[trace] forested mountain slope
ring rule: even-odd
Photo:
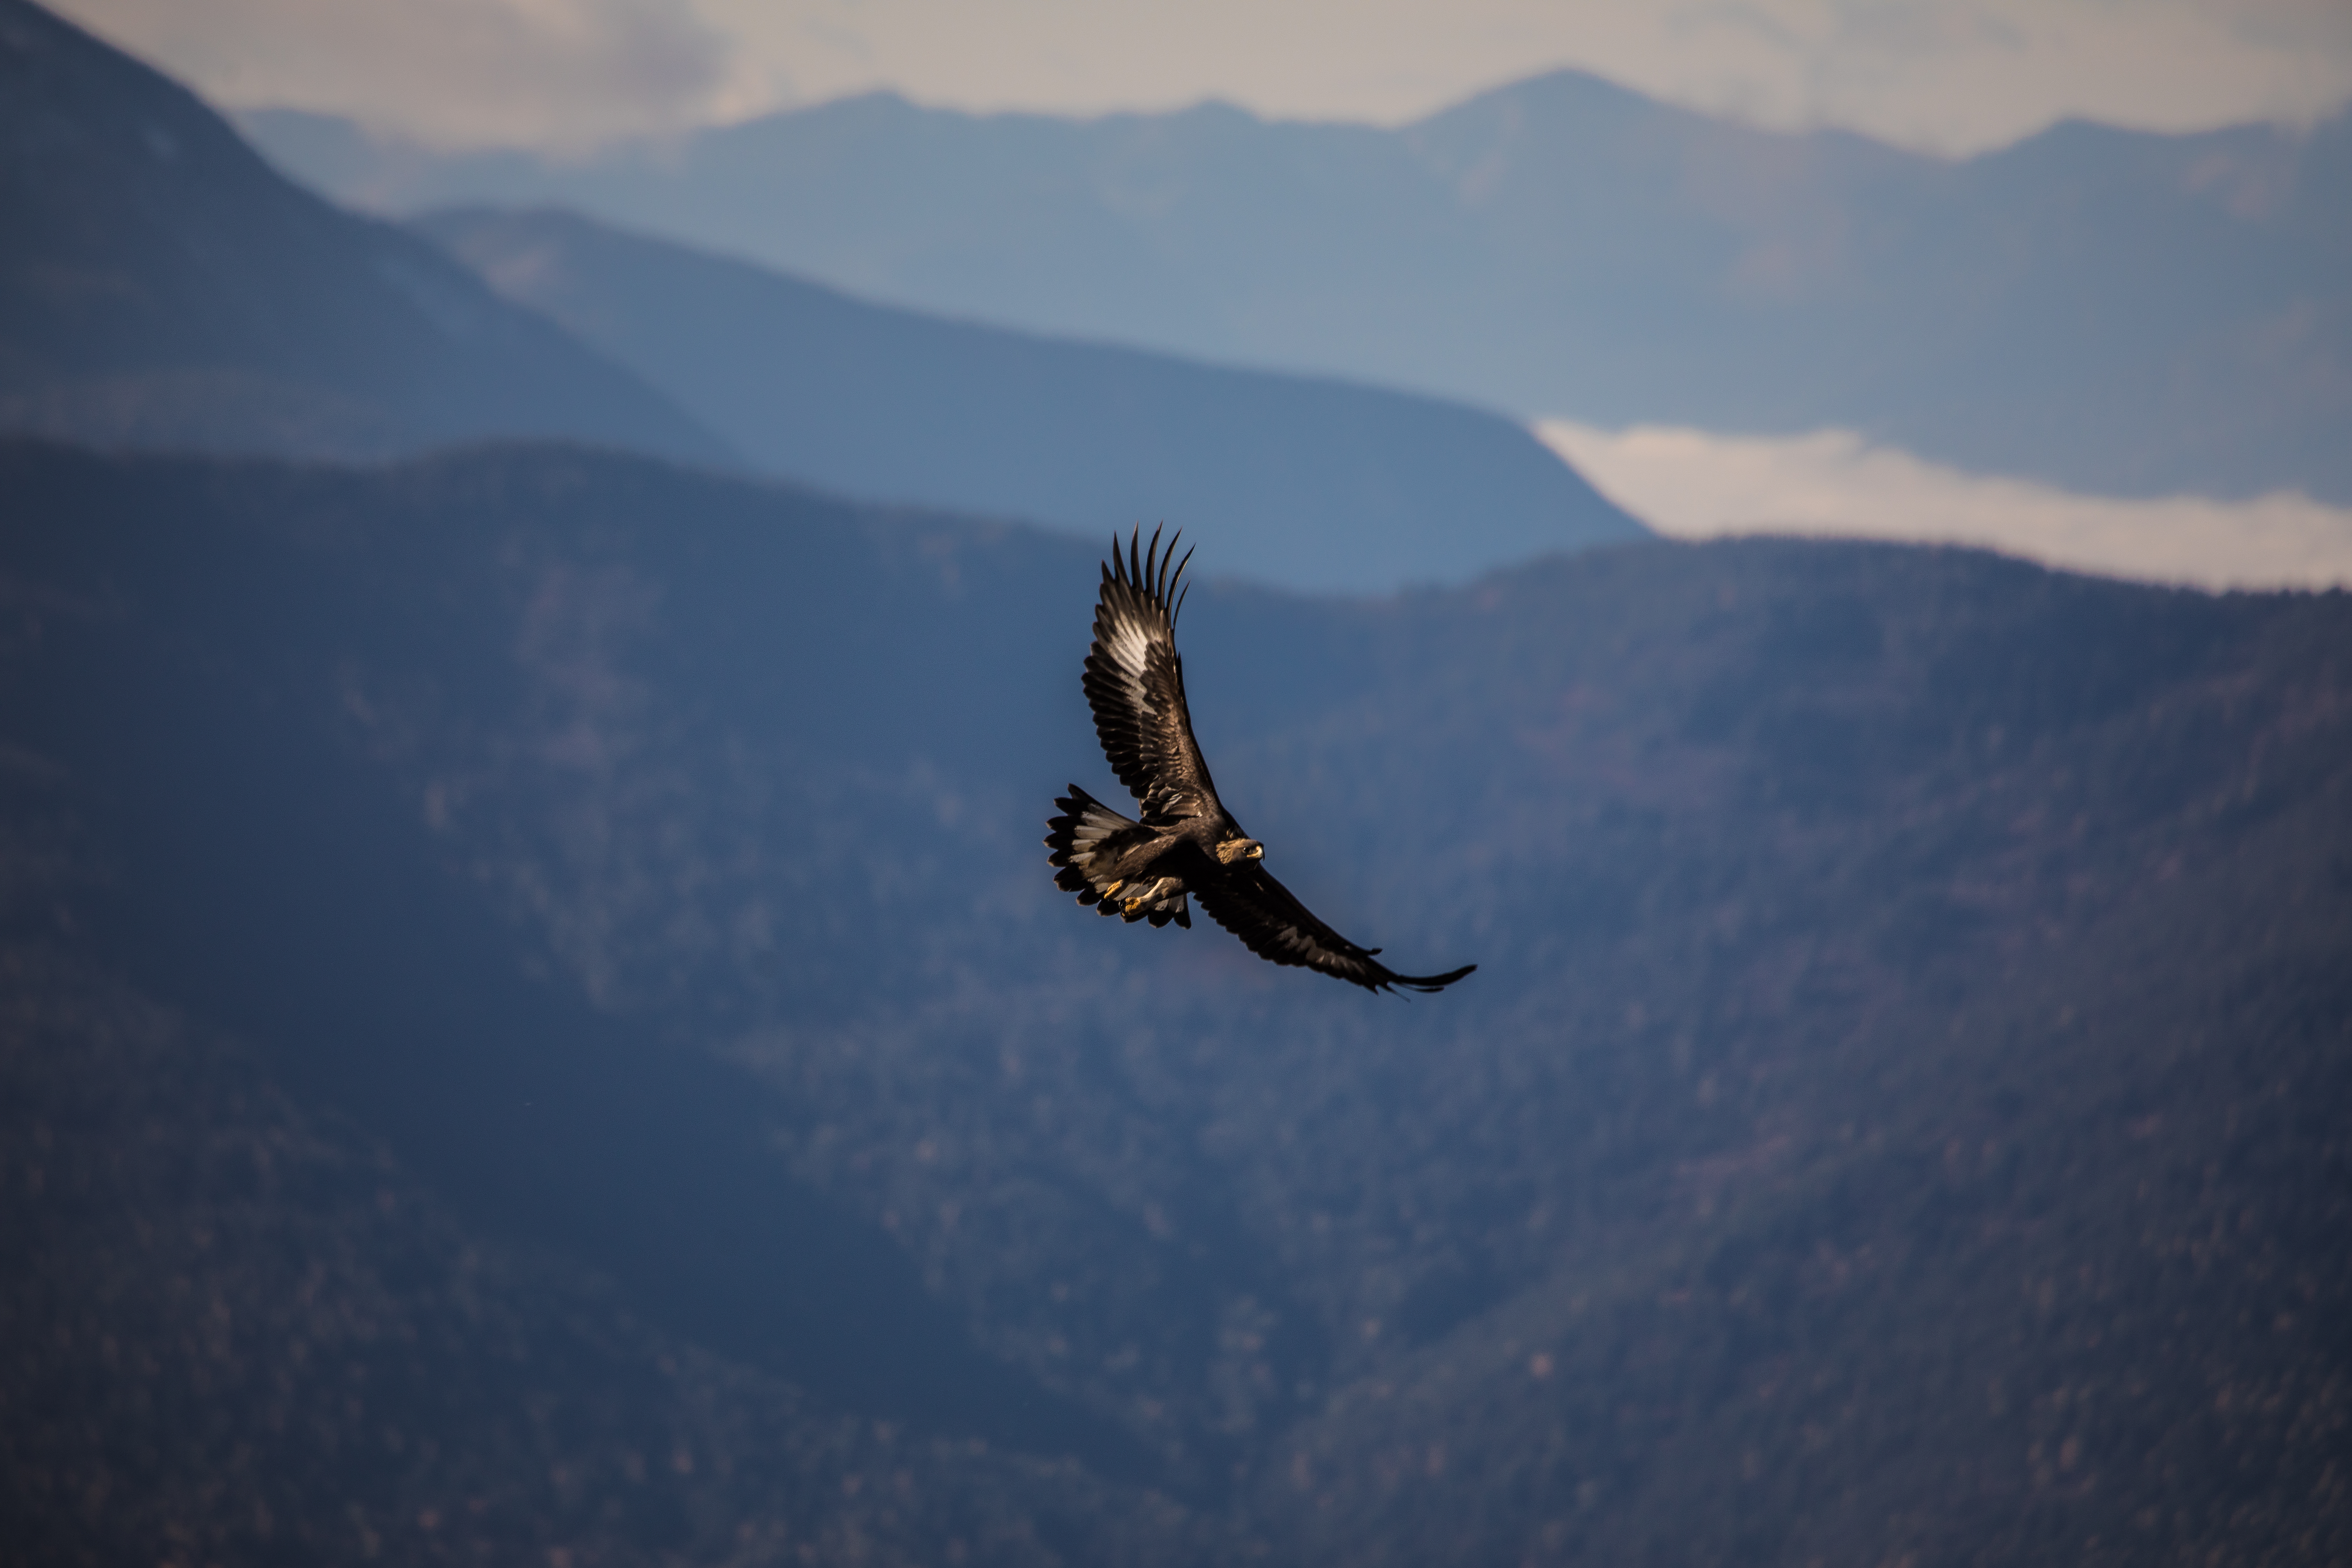
[[[2352,1090],[2352,604],[2342,595],[2201,596],[2065,576],[1971,552],[1790,543],[1629,544],[1381,602],[1318,602],[1204,583],[1181,626],[1193,711],[1223,792],[1312,908],[1408,966],[1482,965],[1443,998],[1386,1000],[1255,961],[1221,931],[1124,929],[1053,889],[1038,843],[1051,795],[1071,779],[1109,792],[1076,689],[1097,553],[1050,537],[571,452],[502,448],[362,474],[16,447],[0,456],[10,944],[6,1344],[7,1511],[21,1530],[94,1561],[366,1538],[384,1559],[427,1562],[461,1539],[606,1562],[777,1556],[1026,1562],[1274,1559],[1302,1562],[2336,1561],[2352,1539],[2339,1463],[2352,1398],[2344,1351]]]
[[[0,427],[120,446],[372,458],[492,436],[563,437],[702,461],[729,461],[726,445],[617,365],[585,349],[537,314],[512,307],[432,247],[394,226],[346,213],[279,176],[224,121],[181,87],[26,0],[0,0]]]

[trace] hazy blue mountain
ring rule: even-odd
[[[277,174],[225,121],[180,87],[26,0],[0,0],[0,426],[110,444],[373,458],[501,435],[614,442],[687,460],[726,461],[726,445],[632,376],[532,313],[512,307],[435,248],[392,225],[348,215]]]
[[[1344,384],[1217,368],[1160,355],[1048,339],[880,307],[755,267],[614,231],[572,216],[475,211],[436,214],[418,226],[512,300],[543,313],[648,382],[761,468],[852,494],[1045,521],[1095,535],[1138,523],[1181,528],[1219,570],[1305,590],[1384,591],[1412,582],[1452,581],[1549,552],[1637,536],[1643,531],[1516,423],[1458,405]]]
[[[1667,107],[1576,72],[1505,87],[1402,129],[1263,121],[1226,105],[1087,121],[948,112],[872,95],[564,163],[508,153],[440,157],[312,116],[258,113],[245,123],[283,167],[345,198],[403,213],[446,203],[549,204],[789,269],[894,303],[1243,363],[1361,378],[1534,415],[1780,432],[1836,423],[1944,459],[2100,491],[2251,493],[2282,487],[2352,497],[2352,113],[2301,132],[2260,126],[2172,137],[2068,123],[1998,152],[1956,162],[1915,155],[1848,134],[1765,132]]]
[[[1211,545],[1223,569],[1313,590],[1385,591],[1643,531],[1523,429],[1505,418],[1424,397],[1036,338],[885,309],[759,269],[554,217],[447,216],[435,229],[470,266],[398,227],[342,213],[271,171],[225,122],[178,87],[21,0],[0,0],[0,64],[10,89],[1,111],[0,426],[105,444],[369,458],[498,435],[559,437],[771,473],[876,499],[1035,520],[1101,535],[1118,526],[1170,524]]]
[[[1843,544],[1630,542],[1381,602],[1320,601],[1205,584],[1183,624],[1193,714],[1224,793],[1313,908],[1404,963],[1482,965],[1444,997],[1402,1003],[1258,963],[1217,930],[1151,931],[1098,919],[1052,887],[1038,840],[1055,789],[1108,785],[1077,688],[1097,558],[1072,541],[568,449],[486,449],[374,471],[0,448],[0,803],[1,1527],[56,1561],[306,1559],[1226,1563],[2341,1563],[2352,1547],[2341,1438],[2352,1418],[2352,597],[2160,592],[1964,552]]]

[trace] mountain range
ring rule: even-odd
[[[1302,590],[1380,593],[1402,584],[1461,580],[1495,566],[1643,531],[1519,425],[1468,406],[1336,382],[1221,368],[1165,356],[1031,335],[868,304],[829,289],[562,214],[457,210],[425,216],[415,225],[513,301],[539,311],[644,380],[730,444],[753,468],[849,494],[1046,522],[1092,535],[1112,526],[1170,524],[1228,571]]]
[[[2074,122],[1962,161],[1927,157],[1843,132],[1769,132],[1671,107],[1571,71],[1507,86],[1402,128],[1267,121],[1226,105],[1087,120],[948,112],[876,94],[563,161],[516,152],[439,154],[312,115],[257,112],[241,122],[282,167],[347,201],[397,214],[444,205],[552,205],[815,279],[877,300],[1242,364],[1357,378],[1535,416],[1776,434],[1836,426],[1966,468],[2034,477],[2093,493],[2251,495],[2283,489],[2352,501],[2352,113],[2299,130],[2263,126],[2164,136]]]
[[[0,1541],[26,1562],[901,1565],[2334,1563],[2351,1559],[2352,1251],[2352,595],[2197,593],[2088,579],[1960,549],[1648,538],[1498,416],[1393,392],[1074,342],[880,305],[647,223],[446,206],[394,226],[293,189],[189,94],[21,0],[1,0],[0,735]],[[1442,997],[1383,998],[1255,960],[1222,931],[1126,928],[1055,889],[1040,839],[1072,782],[1117,801],[1079,684],[1108,508],[1166,508],[1204,538],[1180,630],[1192,715],[1223,795],[1309,907],[1408,971],[1479,966]],[[715,148],[866,122],[1042,145],[1144,133],[1100,236],[1178,233],[1202,127],[1261,174],[1260,237],[1380,210],[1385,158],[1435,132],[1269,127],[1225,111],[1087,125],[931,117],[876,99],[672,150],[694,172]],[[2190,182],[2257,237],[2313,218],[2296,161],[2283,185]],[[1696,146],[1848,160],[1906,190],[1912,163],[1848,139],[1712,142],[1679,121]],[[1354,279],[1447,255],[1409,200]],[[940,185],[941,216],[979,225],[1018,157]],[[1654,108],[1570,80],[1563,109],[1654,128]],[[1474,195],[1527,172],[1461,125]],[[2117,287],[2084,305],[2119,332],[2148,300]],[[2327,289],[2308,316],[2325,412]],[[1050,179],[1017,214],[1076,213]],[[1779,189],[1735,158],[1724,191]]]
[[[1319,379],[1218,368],[1160,355],[1056,341],[878,307],[773,273],[555,216],[449,215],[418,233],[340,210],[275,174],[219,117],[178,86],[23,0],[0,3],[0,427],[112,446],[369,460],[495,437],[554,437],[769,474],[858,495],[1049,522],[1088,534],[1164,521],[1212,544],[1224,569],[1310,590],[1381,592],[1643,531],[1520,425],[1462,405]],[[490,286],[435,239],[486,268]]]
[[[2352,602],[2342,594],[2210,595],[2090,581],[1966,552],[1835,544],[1630,542],[1381,602],[1318,601],[1206,582],[1182,623],[1193,715],[1222,789],[1311,908],[1411,964],[1482,966],[1444,998],[1402,1004],[1260,963],[1214,929],[1155,932],[1097,919],[1053,887],[1037,838],[1067,780],[1108,791],[1077,685],[1097,560],[1067,540],[568,449],[491,448],[375,470],[116,457],[22,445],[0,449],[6,973],[1,1523],[56,1561],[291,1558],[970,1562],[2335,1562],[2352,1541],[2338,1462],[2352,1374],[2345,1361],[2352,916]]]

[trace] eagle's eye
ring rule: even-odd
[[[1263,858],[1263,847],[1258,841],[1244,838],[1235,838],[1221,842],[1217,847],[1218,858],[1223,864],[1231,865],[1242,860]]]

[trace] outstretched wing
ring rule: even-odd
[[[1378,949],[1364,949],[1342,937],[1315,916],[1258,862],[1251,859],[1226,868],[1223,875],[1198,881],[1190,889],[1217,923],[1238,937],[1252,952],[1278,964],[1305,966],[1377,992],[1399,987],[1423,992],[1436,992],[1474,972],[1475,963],[1440,975],[1419,977],[1398,974],[1375,961]]]
[[[1085,662],[1084,687],[1101,743],[1116,775],[1141,804],[1144,822],[1160,823],[1218,814],[1223,810],[1191,727],[1172,627],[1181,595],[1172,608],[1168,595],[1181,584],[1185,561],[1172,561],[1174,541],[1163,555],[1157,529],[1147,552],[1137,530],[1123,558],[1116,544],[1103,574],[1092,646]]]

